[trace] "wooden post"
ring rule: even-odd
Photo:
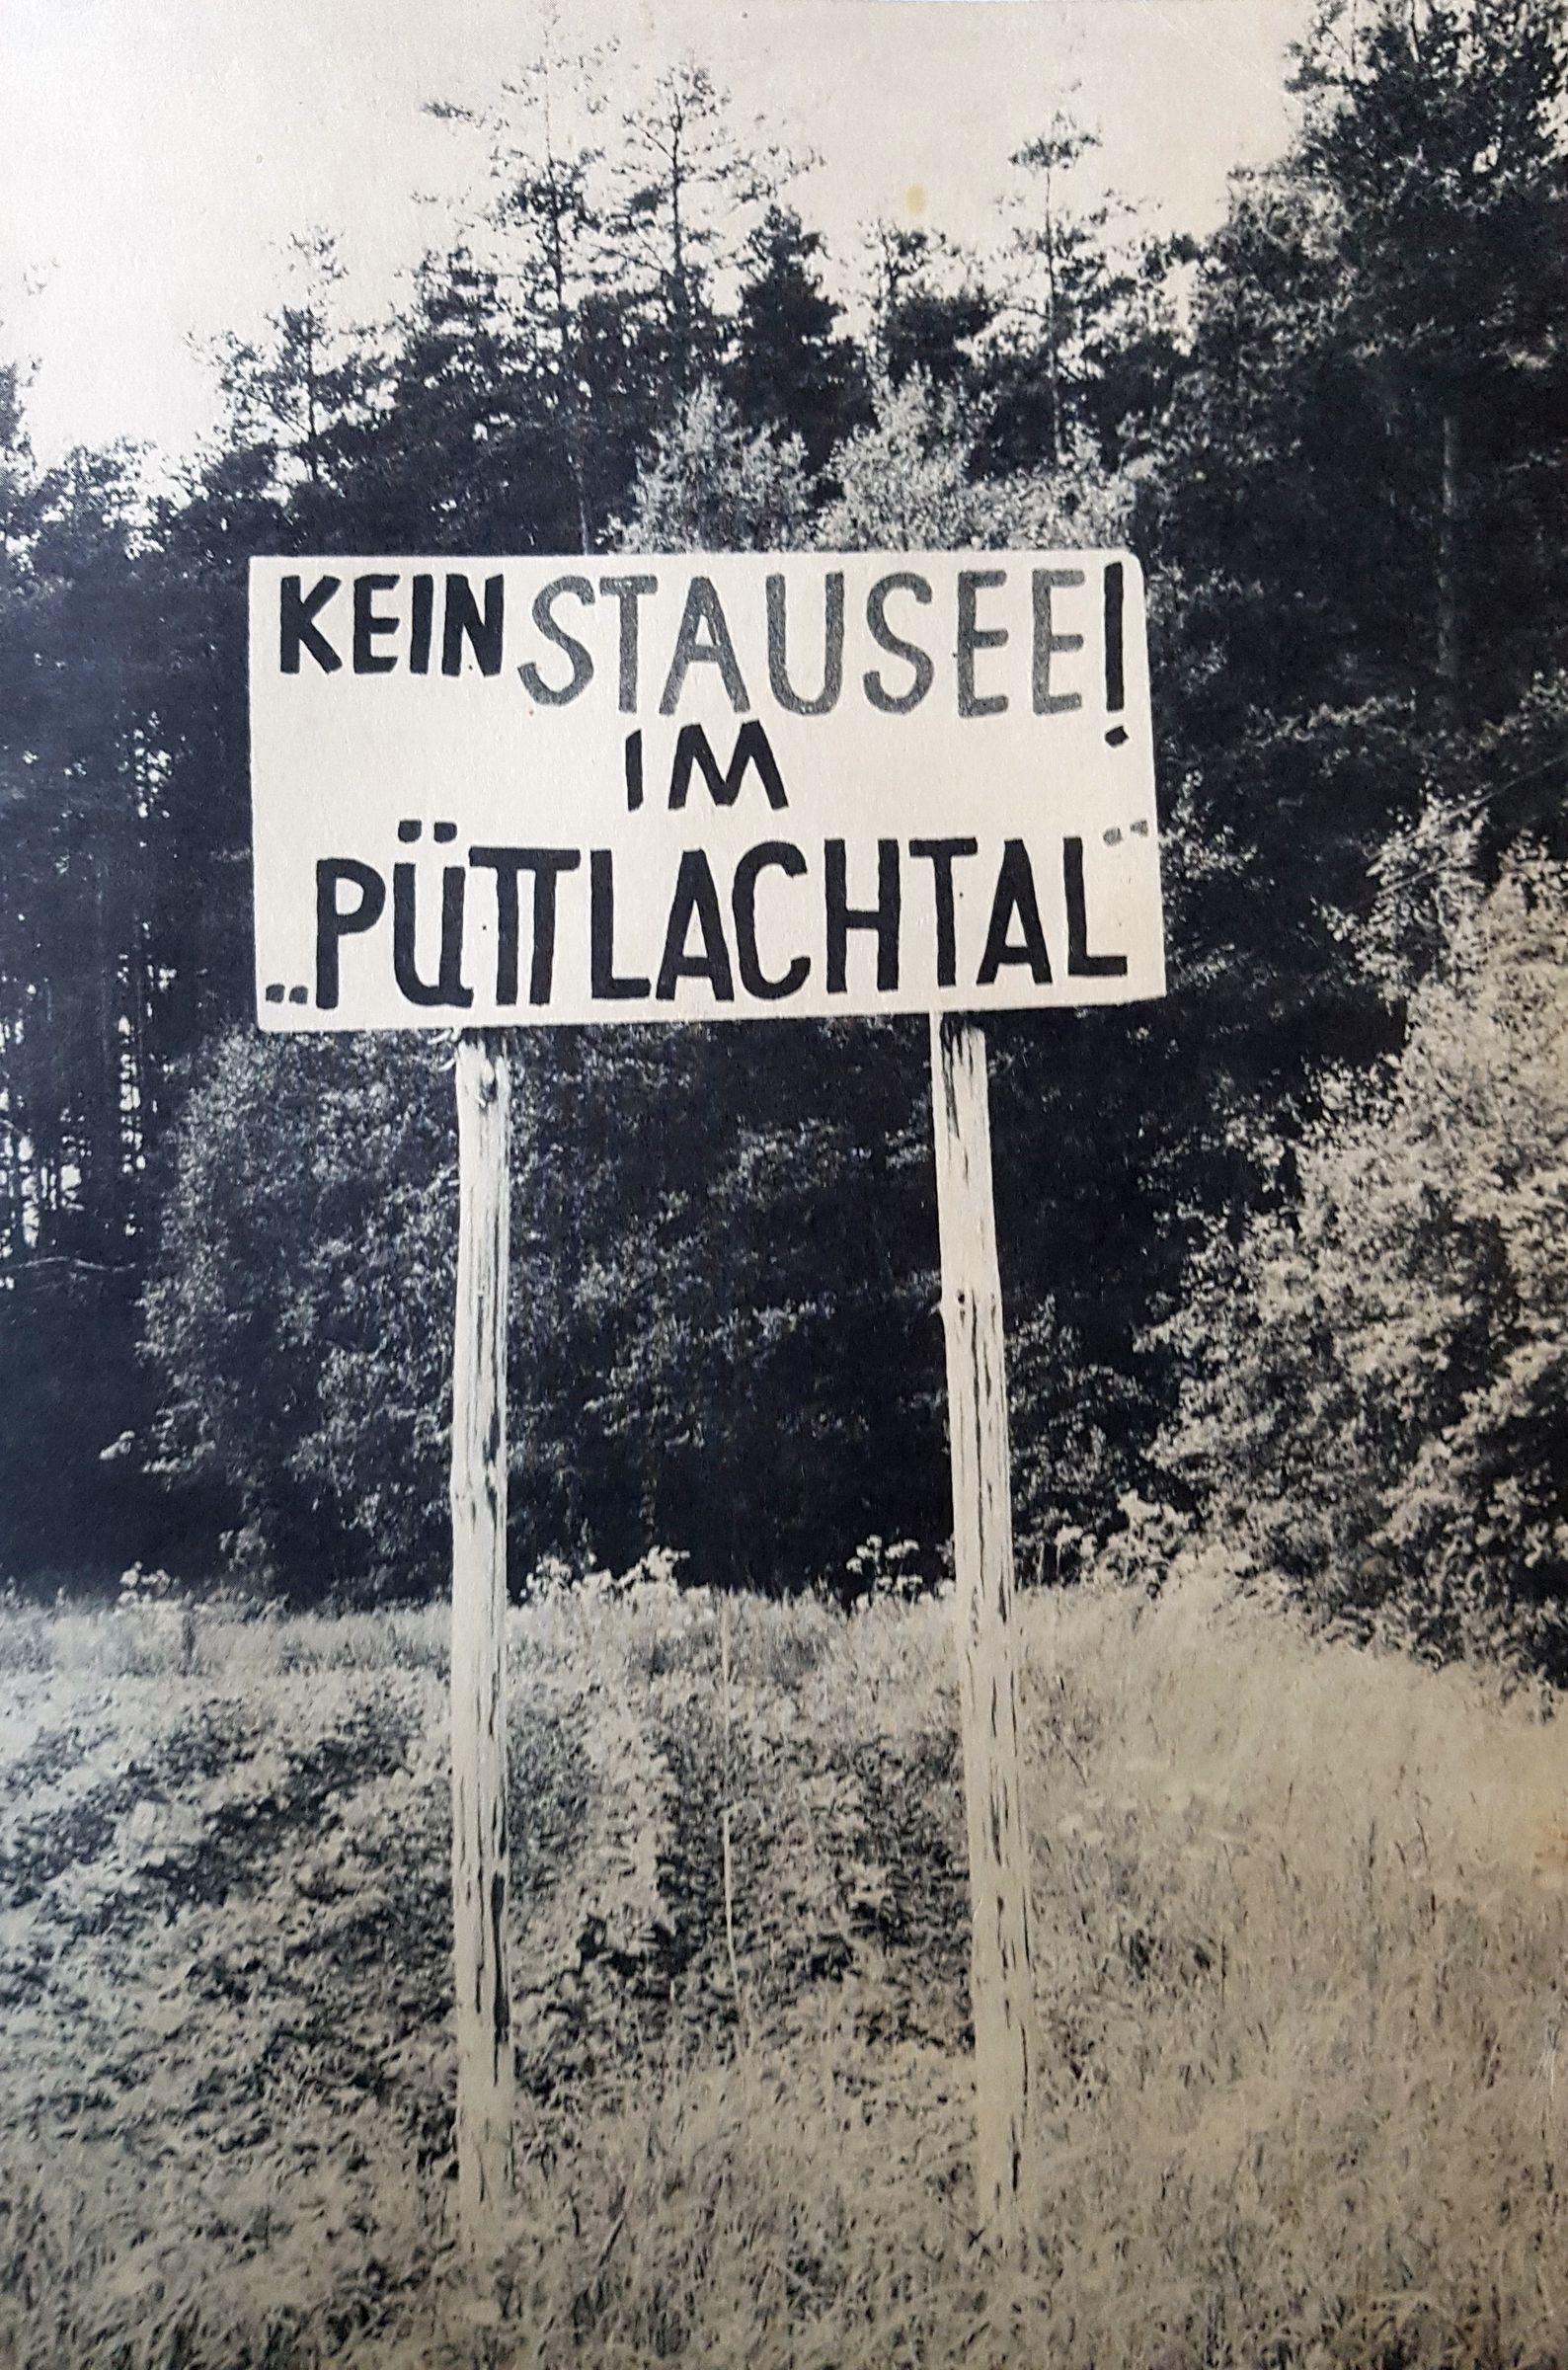
[[[931,1015],[932,1083],[961,1660],[961,1702],[972,1916],[971,1999],[976,2050],[976,2184],[982,2230],[1000,2247],[1016,2243],[1019,2230],[1019,2186],[1030,2111],[1032,1974],[1029,1868],[1021,1790],[1013,1603],[1014,1581],[1003,1325],[994,1220],[984,1035],[977,1021]]]
[[[451,1681],[454,1937],[457,2058],[456,2141],[460,2237],[477,2258],[499,2258],[513,2169],[512,2114],[513,2067],[506,1942],[509,1874],[506,1682],[507,1540],[507,1333],[510,1205],[510,1070],[503,1037],[467,1032],[457,1045],[459,1219],[450,1484],[453,1561]]]

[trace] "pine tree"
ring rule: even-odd
[[[895,387],[918,370],[934,385],[962,396],[973,396],[980,380],[973,348],[994,318],[994,301],[978,283],[969,261],[937,232],[884,221],[872,225],[867,244],[871,275],[875,350],[881,374]]]
[[[678,403],[701,377],[712,373],[722,358],[725,334],[713,287],[717,266],[744,253],[748,220],[770,196],[778,157],[744,145],[731,125],[729,103],[705,67],[687,56],[660,72],[643,102],[626,116],[616,169],[617,197],[609,224],[624,276],[641,284],[649,341],[645,365],[667,375],[670,404]]]
[[[1084,391],[1097,366],[1097,334],[1129,283],[1116,275],[1106,246],[1109,205],[1086,206],[1072,200],[1074,169],[1099,145],[1097,134],[1058,108],[1045,130],[1012,155],[1011,164],[1030,178],[1024,220],[1014,232],[1005,308],[1015,335],[1022,326],[1024,365],[1037,364],[1043,392],[1044,451],[1053,462],[1065,454],[1070,432],[1084,419]]]
[[[1410,467],[1404,528],[1419,549],[1429,586],[1418,607],[1426,664],[1450,717],[1486,711],[1551,650],[1568,592],[1563,527],[1568,526],[1568,359],[1560,331],[1568,301],[1568,159],[1561,132],[1568,92],[1568,33],[1559,14],[1523,0],[1431,0],[1360,14],[1343,0],[1324,0],[1295,78],[1308,108],[1299,165],[1325,192],[1344,279],[1340,333],[1400,429]]]
[[[586,94],[589,115],[599,112],[599,52],[561,55],[547,40],[517,75],[504,83],[497,103],[483,111],[434,103],[431,115],[481,126],[489,141],[491,196],[485,209],[497,290],[505,283],[513,342],[531,357],[531,409],[550,448],[549,464],[569,477],[575,517],[572,532],[552,537],[548,548],[591,550],[603,520],[605,484],[597,439],[589,428],[590,398],[608,393],[591,378],[589,318],[612,293],[612,260],[606,237],[606,191],[601,148],[562,133],[556,94],[567,81]]]
[[[818,264],[824,247],[821,233],[806,230],[797,212],[775,202],[755,229],[747,245],[728,384],[745,420],[777,435],[799,435],[812,473],[821,472],[840,438],[867,416],[869,396],[855,345],[840,331],[841,309],[823,288]]]

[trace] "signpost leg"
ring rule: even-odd
[[[453,1561],[451,1681],[454,1932],[456,2004],[458,2210],[462,2241],[477,2257],[494,2260],[500,2253],[512,2172],[512,2049],[505,1933],[509,1876],[506,1692],[507,1526],[507,1331],[510,1194],[510,1070],[503,1037],[472,1032],[459,1037],[456,1059],[459,1164],[459,1224],[450,1479]]]
[[[1013,1610],[1014,1577],[1003,1327],[992,1192],[985,1041],[979,1022],[931,1015],[932,1083],[961,1658],[962,1719],[972,1913],[972,2014],[975,2030],[977,2105],[976,2179],[981,2225],[998,2246],[1018,2239],[1020,2177],[1030,2111],[1032,1992],[1028,1852],[1022,1806]]]

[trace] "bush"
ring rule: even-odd
[[[1412,998],[1405,1050],[1372,1078],[1331,1080],[1320,1117],[1282,1166],[1280,1206],[1251,1218],[1235,1243],[1214,1229],[1188,1306],[1163,1336],[1190,1364],[1180,1419],[1163,1440],[1162,1460],[1200,1491],[1212,1520],[1244,1540],[1255,1565],[1283,1569],[1320,1611],[1366,1621],[1393,1604],[1407,1638],[1447,1653],[1478,1628],[1493,1636],[1499,1605],[1522,1610],[1540,1649],[1561,1661],[1541,1613],[1568,1593],[1568,1347],[1562,1332],[1562,1281],[1568,1262],[1568,889],[1560,865],[1515,850],[1491,891],[1456,889],[1445,955]]]

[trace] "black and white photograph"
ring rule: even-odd
[[[1568,18],[1544,0],[0,0],[0,2370],[1568,2370]]]

